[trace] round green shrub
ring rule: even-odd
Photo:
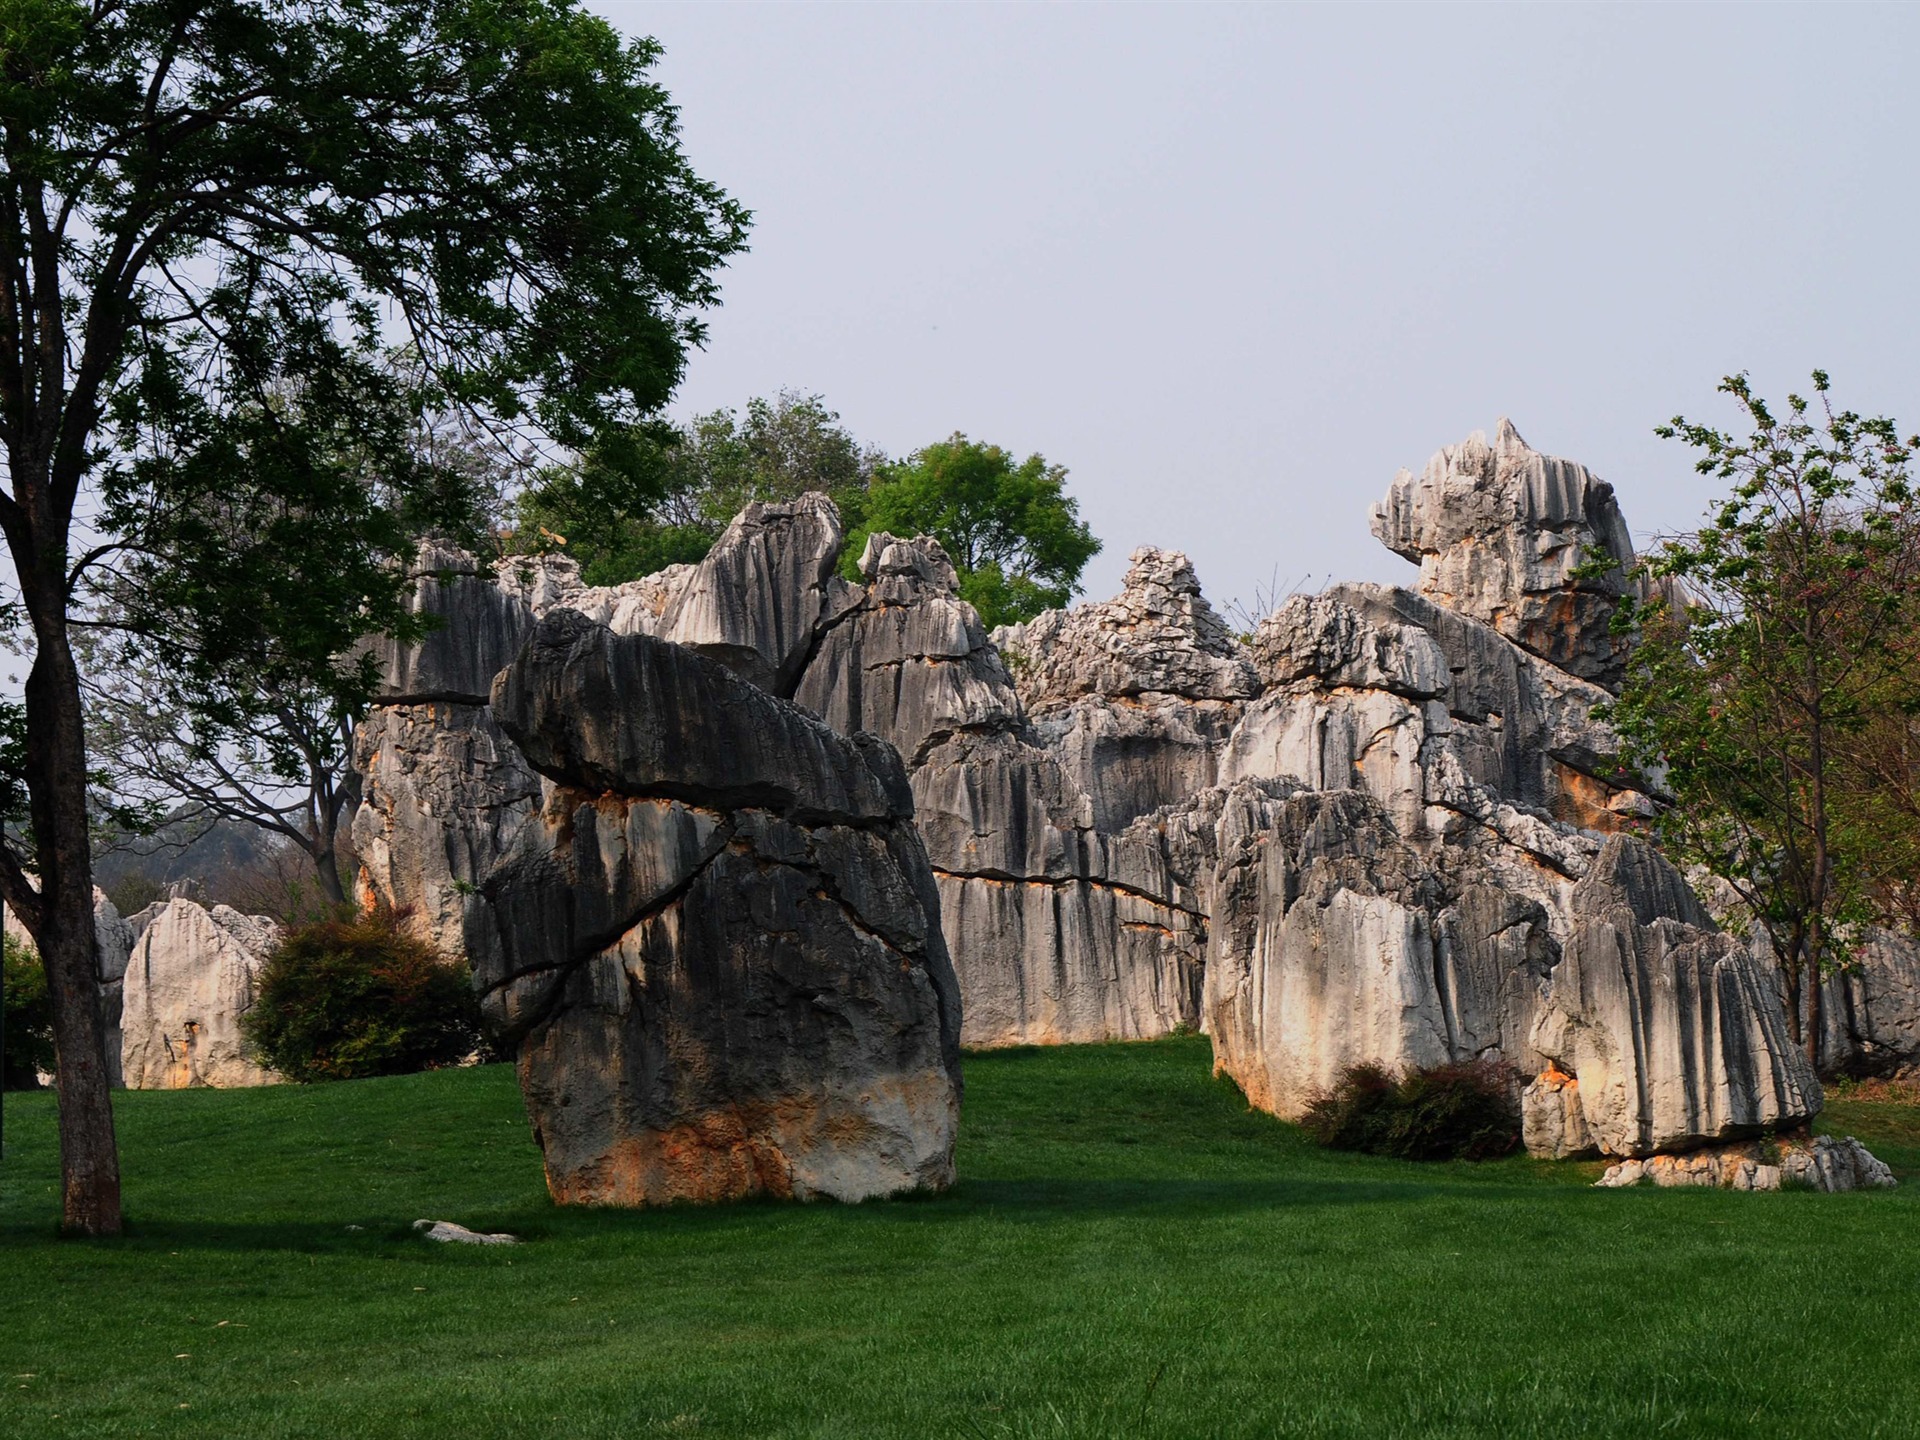
[[[269,956],[260,974],[256,1002],[242,1019],[242,1029],[258,1060],[298,1081],[340,1080],[407,1073],[453,1065],[485,1044],[481,1014],[466,969],[401,929],[394,914],[378,912],[346,920],[327,921],[293,928]]]
[[[1332,1088],[1313,1097],[1300,1123],[1323,1146],[1417,1160],[1488,1159],[1511,1153],[1521,1142],[1521,1119],[1515,1073],[1504,1063],[1484,1060],[1413,1069],[1399,1077],[1376,1063],[1347,1066]]]

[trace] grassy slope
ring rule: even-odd
[[[1833,1125],[1861,1134],[1910,1179],[1901,1193],[1846,1196],[1590,1190],[1593,1166],[1423,1166],[1320,1153],[1209,1077],[1206,1040],[970,1056],[960,1186],[951,1196],[861,1207],[764,1205],[657,1213],[563,1212],[550,1208],[506,1067],[310,1089],[128,1094],[119,1101],[132,1233],[112,1245],[52,1240],[54,1157],[48,1097],[8,1097],[9,1152],[0,1184],[0,1436],[207,1436],[1080,1435],[1911,1434],[1920,1405],[1920,1110],[1858,1101],[1834,1106]],[[509,1251],[430,1246],[405,1234],[421,1215],[514,1230],[531,1242]]]

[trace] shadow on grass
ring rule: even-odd
[[[1126,1217],[1150,1218],[1188,1215],[1199,1219],[1287,1209],[1386,1204],[1442,1194],[1446,1187],[1416,1182],[1298,1179],[1269,1181],[1032,1179],[961,1181],[952,1191],[856,1204],[756,1200],[713,1206],[679,1205],[643,1210],[548,1207],[483,1215],[436,1215],[477,1229],[513,1232],[528,1246],[643,1234],[659,1237],[728,1234],[794,1225],[917,1225],[927,1223],[1056,1224]],[[414,1235],[411,1219],[369,1218],[359,1222],[321,1221],[180,1221],[130,1214],[125,1235],[115,1240],[78,1242],[120,1251],[197,1250],[353,1255],[405,1253],[494,1256],[514,1253],[505,1247],[439,1245]],[[15,1224],[0,1227],[0,1250],[36,1248],[59,1240],[51,1226]]]

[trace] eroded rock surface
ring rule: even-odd
[[[487,1008],[513,1044],[555,1199],[565,1203],[640,1205],[767,1195],[855,1200],[950,1183],[959,1098],[960,997],[937,922],[937,902],[898,755],[875,736],[844,737],[710,658],[645,635],[619,636],[575,613],[554,612],[494,688],[493,713],[547,783],[538,816],[484,886],[496,938],[473,953]]]
[[[277,925],[267,917],[249,916],[219,904],[209,910],[186,898],[168,901],[146,924],[132,950],[123,981],[121,1066],[126,1087],[135,1089],[230,1088],[272,1083],[277,1077],[250,1059],[240,1029],[240,1019],[254,1005],[258,973],[281,934]]]
[[[1632,552],[1610,488],[1577,465],[1536,454],[1506,425],[1396,479],[1375,531],[1422,566],[1421,590],[1355,583],[1288,600],[1243,646],[1211,612],[1183,555],[1137,550],[1122,595],[986,636],[936,541],[873,535],[854,586],[837,578],[838,518],[823,498],[746,512],[702,565],[610,593],[521,581],[526,613],[549,628],[495,692],[526,769],[483,785],[504,804],[485,820],[446,777],[414,783],[417,824],[383,817],[376,828],[462,903],[442,911],[545,1075],[616,1074],[574,1117],[569,1078],[543,1091],[557,1195],[836,1192],[766,1158],[767,1111],[714,1110],[711,996],[746,994],[783,934],[818,935],[832,973],[864,974],[867,941],[899,949],[933,978],[950,952],[969,1044],[1152,1037],[1194,1023],[1213,1032],[1217,1063],[1260,1105],[1289,1116],[1354,1060],[1401,1067],[1497,1057],[1521,1074],[1527,1143],[1536,1153],[1644,1156],[1794,1128],[1821,1103],[1763,967],[1707,917],[1678,875],[1630,833],[1653,803],[1595,711],[1622,659],[1608,624]],[[425,742],[395,735],[377,791],[398,795],[445,748],[448,773],[492,764],[451,719]],[[777,995],[734,1024],[816,1055],[819,1043]],[[920,1139],[876,1141],[875,1176],[930,1175]],[[1898,1032],[1892,1006],[1862,994],[1876,1036]],[[465,824],[474,835],[434,850],[433,826]],[[622,1149],[607,1136],[677,1136]],[[754,1071],[749,1088],[801,1083]],[[690,668],[689,645],[723,667]]]
[[[1150,1038],[1198,1023],[1204,943],[1194,895],[1172,878],[1164,827],[1148,813],[1211,782],[1214,752],[1224,737],[1231,702],[1217,696],[1251,689],[1251,671],[1208,610],[1183,556],[1140,551],[1125,594],[1102,613],[1127,616],[1127,634],[1117,639],[1077,611],[1036,620],[1046,638],[1021,642],[1014,671],[1026,675],[1030,648],[1058,701],[1035,719],[972,607],[958,597],[955,571],[936,540],[873,535],[861,559],[864,586],[834,606],[795,697],[841,732],[869,729],[897,746],[910,772],[914,811],[938,887],[940,921],[966,998],[964,1040],[973,1046]],[[1164,688],[1177,683],[1207,694],[1194,705]],[[1199,733],[1183,712],[1212,708]]]
[[[1491,624],[1502,636],[1572,674],[1606,685],[1617,685],[1624,671],[1624,642],[1608,630],[1615,601],[1625,590],[1633,558],[1631,539],[1610,486],[1577,463],[1535,452],[1503,418],[1490,444],[1480,432],[1437,453],[1418,476],[1403,470],[1372,514],[1373,533],[1389,548],[1422,566],[1421,593],[1452,611]]]

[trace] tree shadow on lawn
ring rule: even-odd
[[[551,1244],[627,1237],[721,1239],[802,1227],[947,1226],[978,1224],[1058,1225],[1080,1219],[1219,1219],[1272,1211],[1414,1203],[1462,1195],[1459,1187],[1416,1181],[1313,1179],[1231,1180],[1033,1178],[1014,1180],[964,1180],[948,1192],[850,1204],[759,1199],[720,1205],[680,1204],[652,1209],[563,1207],[436,1215],[479,1230],[513,1232],[523,1243],[515,1247],[442,1245],[413,1234],[412,1218],[368,1217],[353,1227],[340,1221],[207,1221],[130,1214],[127,1233],[118,1240],[84,1242],[111,1252],[284,1252],[350,1258],[449,1256],[487,1262]],[[48,1224],[14,1224],[0,1228],[0,1253],[43,1247],[57,1238]],[[1508,1198],[1540,1195],[1538,1186],[1489,1187],[1478,1194]]]

